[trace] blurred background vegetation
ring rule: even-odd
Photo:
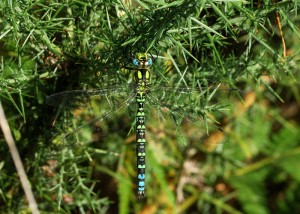
[[[254,0],[246,1],[181,0],[175,1],[146,0],[124,1],[120,0],[98,1],[25,1],[0,1],[0,53],[1,57],[0,78],[0,98],[40,211],[44,213],[258,213],[296,213],[300,208],[300,144],[299,77],[299,1]],[[212,84],[222,83],[242,90],[241,97],[230,101],[230,108],[215,117],[227,134],[226,145],[208,147],[205,142],[198,142],[187,139],[183,142],[172,135],[164,126],[148,126],[146,199],[141,201],[136,198],[135,135],[121,132],[114,133],[98,142],[104,147],[77,146],[57,149],[53,135],[67,132],[74,126],[78,112],[66,111],[45,105],[45,98],[51,94],[67,90],[99,88],[117,84],[126,84],[131,78],[132,70],[124,68],[130,65],[131,53],[148,50],[158,58],[151,69],[154,82],[164,81],[174,85],[178,82],[192,84],[195,80]],[[16,170],[1,132],[0,139],[0,213],[30,213]],[[120,115],[117,129],[124,129]],[[218,111],[223,105],[216,105]],[[221,96],[220,103],[225,99]]]

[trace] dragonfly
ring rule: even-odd
[[[152,85],[150,68],[156,59],[147,53],[138,53],[133,58],[132,63],[134,67],[134,84],[123,84],[88,90],[76,90],[60,92],[46,97],[46,103],[53,106],[73,107],[84,106],[88,104],[92,105],[89,101],[98,98],[100,103],[106,100],[110,109],[105,112],[98,112],[99,116],[92,119],[85,125],[67,134],[63,134],[62,139],[67,139],[73,141],[77,140],[78,133],[84,133],[91,129],[100,129],[104,136],[106,128],[103,121],[113,119],[128,107],[130,113],[134,117],[136,141],[137,196],[140,200],[145,197],[146,161],[146,113],[150,114],[156,112],[155,121],[164,120],[166,113],[175,125],[175,129],[178,133],[188,135],[192,138],[202,139],[213,131],[223,133],[223,130],[205,119],[205,109],[207,109],[207,103],[216,93],[219,88],[214,88],[210,90],[193,89],[186,87],[179,87],[175,88],[169,85]],[[203,135],[191,128],[193,126],[200,127],[207,130]],[[181,125],[185,130],[178,129]]]

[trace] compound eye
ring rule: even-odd
[[[139,66],[140,64],[138,60],[139,59],[133,59],[133,63],[135,66]]]
[[[152,65],[153,62],[151,57],[149,60],[148,58],[147,64],[148,66]]]

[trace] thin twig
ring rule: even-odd
[[[276,11],[276,19],[280,34],[281,40],[282,40],[283,50],[283,56],[285,59],[287,55],[286,52],[286,46],[283,34],[281,22],[280,17],[278,11]]]
[[[15,143],[8,124],[3,110],[1,102],[0,103],[0,126],[3,132],[5,139],[7,143],[12,157],[18,173],[23,188],[27,199],[29,203],[29,206],[33,214],[38,214],[40,213],[38,209],[37,204],[32,191],[31,188],[28,178],[25,171],[19,154]]]

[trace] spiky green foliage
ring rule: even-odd
[[[149,213],[275,213],[289,213],[299,210],[299,135],[299,87],[296,82],[299,76],[299,1],[223,1],[201,0],[159,1],[144,0],[132,1],[25,1],[1,1],[0,6],[0,53],[1,57],[0,78],[0,98],[32,186],[40,210],[46,213],[117,213],[135,213],[143,211]],[[134,135],[127,135],[128,131],[115,133],[91,147],[61,147],[54,144],[56,133],[65,133],[79,124],[73,114],[77,115],[81,112],[61,111],[46,105],[44,101],[47,95],[60,91],[111,86],[128,83],[132,77],[132,71],[125,68],[130,66],[131,54],[145,51],[160,55],[152,69],[153,81],[157,84],[166,83],[180,87],[188,85],[194,87],[199,83],[205,86],[216,85],[220,83],[243,90],[243,103],[239,98],[232,102],[231,109],[214,119],[225,123],[224,129],[228,137],[228,143],[220,148],[208,148],[201,143],[187,138],[185,144],[167,129],[168,124],[157,124],[148,128],[147,181],[147,200],[137,201],[134,190],[136,173],[135,164]],[[28,211],[26,199],[4,140],[0,137],[0,208],[3,213],[19,213]],[[224,108],[225,103],[214,102],[212,106],[206,105],[208,115]],[[110,122],[114,129],[124,129],[121,114],[119,120]],[[91,114],[85,114],[82,123],[92,118]],[[98,106],[95,113],[100,114],[103,106]],[[130,127],[134,121],[123,121]],[[189,106],[192,110],[198,106]]]

